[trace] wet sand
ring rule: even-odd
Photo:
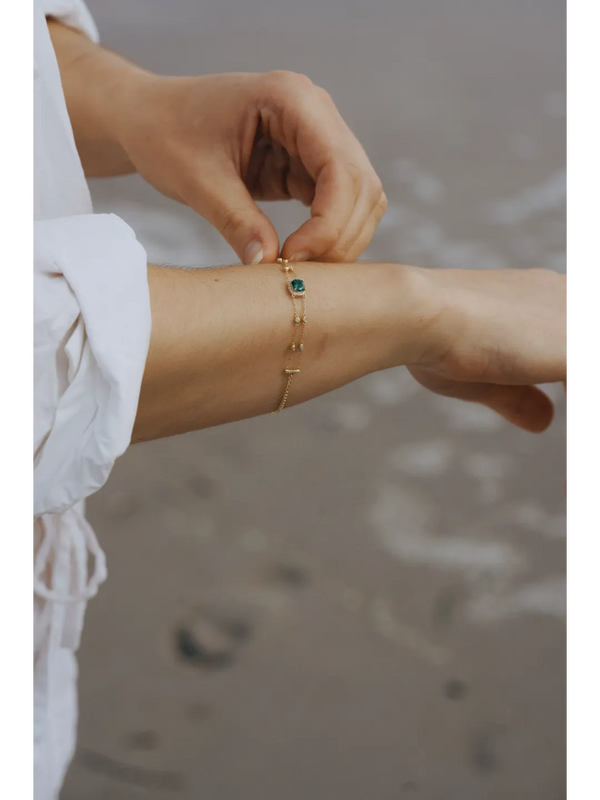
[[[564,400],[561,388],[549,387],[557,405],[556,421],[547,433],[537,437],[513,429],[486,410],[427,395],[402,369],[373,376],[276,418],[271,416],[132,448],[117,464],[106,487],[89,501],[89,513],[108,558],[109,580],[89,606],[81,651],[79,750],[66,782],[62,800],[241,800],[564,800],[565,600]],[[153,69],[174,74],[287,68],[307,73],[330,91],[382,175],[390,209],[366,257],[440,267],[546,266],[564,271],[564,5],[553,0],[457,2],[282,2],[89,0],[106,43]],[[154,261],[201,266],[232,262],[232,252],[205,223],[134,178],[92,182],[96,210],[113,210],[131,223]],[[283,238],[305,216],[303,209],[282,206],[269,209]]]

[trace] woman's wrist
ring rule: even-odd
[[[314,272],[319,276],[319,294],[311,293],[311,306],[316,307],[320,318],[325,320],[327,346],[339,348],[341,358],[348,344],[361,353],[366,373],[398,366],[413,366],[421,361],[427,351],[433,348],[434,321],[436,316],[436,305],[427,271],[413,266],[391,263],[322,264],[309,262],[297,264],[297,271],[311,285]]]
[[[398,366],[415,366],[436,349],[436,321],[439,315],[439,303],[429,270],[408,265],[391,263],[378,265],[386,276],[387,291],[379,300],[380,307],[378,312],[372,310],[382,318],[388,320],[387,345],[384,349],[386,360],[382,368],[388,368]]]
[[[275,410],[285,388],[284,368],[293,323],[290,299],[279,264],[194,271],[149,268],[153,329],[136,424],[135,440],[154,438],[222,423]],[[301,372],[296,376],[287,405],[294,405],[337,388],[367,374],[394,366],[418,364],[427,341],[429,305],[421,270],[394,264],[353,264],[303,263],[295,265],[295,276],[306,284],[307,310],[306,333]]]
[[[540,412],[540,392],[527,385],[565,379],[564,326],[564,280],[553,274],[530,270],[450,271],[427,270],[395,264],[306,263],[295,264],[294,275],[305,283],[307,300],[305,345],[300,373],[296,376],[286,406],[294,405],[335,389],[372,372],[403,365],[426,387],[439,393],[485,403],[528,430],[542,430],[551,418],[547,402]],[[275,411],[282,398],[287,378],[285,367],[295,322],[281,265],[265,264],[202,270],[149,269],[149,279],[153,321],[152,334],[134,433],[136,441],[175,434]]]

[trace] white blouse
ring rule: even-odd
[[[77,714],[75,651],[78,646],[86,603],[106,577],[105,558],[84,515],[83,500],[104,485],[115,460],[129,446],[151,329],[146,253],[129,227],[118,216],[93,213],[89,192],[76,148],[45,15],[51,15],[97,39],[97,30],[87,9],[81,0],[35,0],[34,19],[34,236],[34,621],[34,775],[36,800],[56,800],[75,747]],[[87,565],[90,553],[94,565],[90,576]]]

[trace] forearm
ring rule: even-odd
[[[148,74],[143,70],[120,56],[91,41],[86,35],[55,20],[49,18],[48,26],[59,66],[64,93],[78,151],[87,176],[107,176],[131,173],[135,169],[120,143],[119,122],[133,92]]]
[[[233,267],[192,271],[148,267],[153,323],[152,335],[133,438],[137,441],[159,438],[270,412],[278,407],[286,382],[284,369],[293,333],[293,306],[280,265],[261,265],[254,267]],[[288,405],[299,403],[343,385],[371,372],[413,360],[417,341],[422,345],[425,315],[422,303],[414,302],[421,271],[406,266],[371,264],[341,265],[306,263],[296,270],[307,286],[307,323],[301,371],[294,379]]]

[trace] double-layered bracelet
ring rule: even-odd
[[[306,312],[306,288],[303,280],[295,277],[294,268],[286,259],[278,258],[276,262],[283,266],[288,290],[292,299],[294,315],[293,337],[287,358],[284,370],[286,381],[283,397],[278,407],[273,413],[280,413],[286,405],[294,376],[300,373],[300,364],[303,352],[305,348],[304,341],[305,326],[307,321]],[[301,309],[299,309],[297,299],[301,299]]]

